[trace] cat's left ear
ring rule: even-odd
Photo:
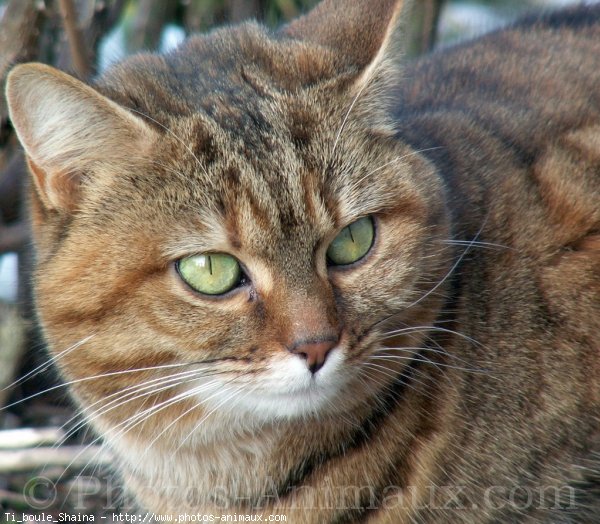
[[[281,34],[302,41],[315,44],[333,53],[338,74],[342,75],[355,74],[351,90],[356,94],[363,93],[362,100],[367,99],[370,92],[374,99],[388,83],[395,81],[403,54],[405,42],[404,22],[407,18],[412,2],[408,0],[324,0],[307,14],[282,28]]]
[[[47,209],[68,213],[77,209],[82,185],[86,179],[100,172],[116,172],[125,170],[143,156],[157,140],[157,133],[141,119],[99,93],[89,86],[62,72],[43,64],[23,64],[15,67],[8,76],[6,93],[12,123],[24,148],[39,198]]]

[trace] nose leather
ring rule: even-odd
[[[314,374],[323,367],[330,351],[337,345],[338,341],[337,339],[328,339],[324,340],[302,342],[294,345],[291,352],[305,359],[309,370]]]

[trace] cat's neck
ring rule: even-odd
[[[199,432],[187,439],[184,445],[168,447],[168,438],[150,447],[112,439],[108,439],[128,464],[122,470],[127,472],[126,483],[143,505],[155,507],[157,498],[162,501],[164,513],[177,513],[184,509],[209,512],[230,511],[260,513],[315,507],[330,507],[331,511],[355,502],[345,499],[356,495],[352,492],[327,491],[326,487],[347,485],[346,475],[355,470],[360,486],[368,486],[372,475],[380,474],[385,461],[373,459],[379,454],[387,455],[387,438],[393,438],[401,457],[418,439],[419,447],[416,453],[425,459],[439,452],[445,444],[438,440],[434,420],[442,424],[451,424],[453,410],[447,409],[461,380],[448,374],[445,381],[424,380],[419,369],[399,376],[384,388],[387,392],[369,404],[358,406],[354,411],[318,418],[286,421],[249,428],[240,421],[220,414],[210,421],[210,434]],[[423,474],[408,463],[401,466],[413,475]],[[444,393],[437,397],[436,389],[444,389]],[[445,399],[435,404],[435,397]],[[417,378],[411,383],[412,374]],[[404,402],[397,402],[400,395]]]

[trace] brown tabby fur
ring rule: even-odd
[[[510,28],[413,62],[401,61],[402,1],[325,0],[309,14],[274,33],[251,22],[193,37],[169,55],[137,55],[111,69],[89,87],[44,65],[17,66],[9,78],[7,94],[14,124],[27,153],[33,177],[32,221],[38,252],[36,287],[39,316],[52,353],[81,407],[118,458],[126,486],[142,508],[158,513],[283,514],[296,523],[357,522],[597,522],[600,511],[598,487],[600,348],[600,7],[582,7],[526,20]],[[231,253],[243,263],[251,282],[222,298],[205,298],[184,285],[173,267],[179,257],[211,251]],[[326,267],[325,250],[341,228],[367,214],[376,217],[376,242],[365,259],[348,268]],[[296,343],[333,335],[341,340],[323,368],[310,380],[301,358],[287,351]],[[189,371],[173,383],[158,380]],[[196,396],[182,394],[203,383]]]

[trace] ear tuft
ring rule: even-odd
[[[155,140],[154,131],[141,120],[83,83],[51,67],[41,64],[23,64],[15,67],[8,76],[6,93],[11,121],[24,148],[39,196],[47,208],[71,212],[76,208],[82,176],[89,175],[100,165],[115,169],[129,164]]]

